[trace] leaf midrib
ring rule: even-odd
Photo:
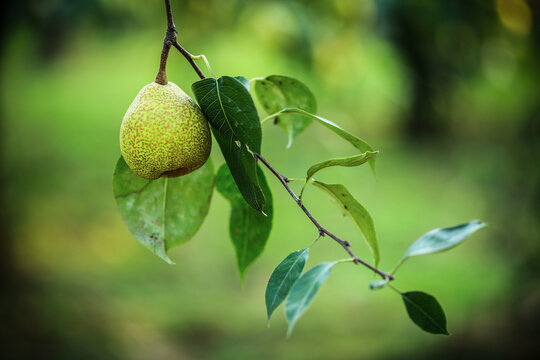
[[[330,194],[343,209],[347,215],[351,218],[358,227],[364,239],[367,244],[369,249],[373,256],[377,266],[380,260],[380,251],[377,238],[375,233],[375,242],[372,244],[368,237],[364,233],[359,223],[356,218],[350,210],[351,206],[356,204],[350,204],[352,203],[345,204],[339,196],[334,192],[334,188],[332,186],[340,185],[341,184],[328,184],[317,181],[313,181],[312,183],[329,194]],[[345,192],[346,192],[350,198],[354,198],[350,193],[347,188],[341,185],[343,188],[339,190]],[[363,206],[357,201],[356,201],[358,205]],[[367,213],[367,209],[363,208],[365,209]]]
[[[233,129],[229,120],[227,116],[221,99],[221,95],[219,90],[219,86],[218,79],[214,79],[214,80],[216,84],[216,91],[218,100],[223,114],[229,128],[233,134],[235,134],[234,129]]]

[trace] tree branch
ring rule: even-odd
[[[278,179],[305,214],[316,227],[320,236],[328,235],[344,248],[351,257],[354,263],[363,265],[382,277],[383,279],[394,280],[394,277],[390,274],[385,273],[381,271],[357,257],[350,249],[350,242],[342,240],[322,226],[312,215],[304,205],[288,184],[288,179],[280,174],[267,160],[257,153],[253,153],[254,157],[262,162]],[[186,59],[190,64],[201,79],[206,77],[194,61],[191,54],[180,45],[177,41],[177,33],[172,16],[170,0],[165,0],[167,15],[168,27],[163,46],[160,70],[156,78],[156,82],[163,84],[167,84],[167,80],[165,72],[165,68],[168,55],[171,46],[174,46]],[[165,83],[159,82],[159,80],[165,79]]]
[[[394,280],[394,277],[377,269],[359,258],[350,249],[351,244],[347,241],[341,239],[322,226],[313,216],[304,205],[303,203],[289,186],[288,183],[288,179],[282,175],[264,158],[259,154],[254,152],[253,155],[256,159],[261,161],[278,179],[298,205],[318,230],[320,235],[323,236],[327,235],[333,239],[344,248],[351,257],[354,263],[363,265],[382,277],[383,279]]]
[[[191,65],[201,79],[205,79],[205,75],[194,61],[191,54],[180,45],[177,40],[177,34],[178,32],[174,23],[170,1],[171,0],[165,0],[166,13],[167,17],[167,29],[163,44],[161,55],[160,65],[158,73],[155,78],[155,82],[164,85],[168,84],[168,80],[166,74],[166,66],[170,49],[173,45],[182,54]]]

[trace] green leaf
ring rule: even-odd
[[[273,271],[266,288],[265,296],[268,319],[269,321],[273,312],[286,298],[295,282],[298,280],[303,270],[308,257],[308,248],[298,250],[288,255]]]
[[[485,225],[482,221],[474,220],[467,223],[451,227],[433,229],[418,239],[409,247],[404,256],[406,258],[413,256],[436,253],[450,249],[456,246],[477,230],[483,228]]]
[[[383,279],[385,280],[380,279],[379,280],[375,280],[371,281],[370,286],[369,284],[370,290],[376,290],[380,289],[384,287],[388,284],[388,279]]]
[[[439,334],[450,335],[447,329],[447,323],[445,314],[441,306],[434,297],[426,293],[418,291],[414,291],[410,292],[406,292],[401,294],[408,314],[411,320],[424,331],[435,334]]]
[[[208,212],[214,185],[214,178],[213,165],[210,159],[199,169],[187,175],[174,178],[161,178],[153,181],[144,179],[133,173],[121,156],[117,163],[113,179],[113,193],[125,224],[132,235],[141,243],[161,258],[167,262],[173,264],[167,254],[168,250],[191,239],[200,227]]]
[[[262,79],[255,79],[254,86],[255,93],[261,105],[269,115],[278,112],[284,108],[293,107],[301,109],[311,113],[316,113],[317,109],[316,98],[306,85],[296,79],[290,77],[277,75],[272,75]],[[287,149],[291,146],[293,139],[300,133],[310,124],[312,120],[304,116],[293,114],[286,114],[282,116],[275,116],[274,121],[288,133],[288,142]]]
[[[248,146],[251,151],[260,152],[262,135],[260,121],[253,101],[246,87],[244,82],[235,77],[223,76],[218,79],[212,78],[206,78],[192,84],[192,89],[197,101],[210,124],[222,134],[227,135],[232,139]]]
[[[246,270],[263,251],[271,231],[273,214],[273,205],[271,193],[261,168],[257,169],[262,189],[267,200],[265,209],[266,214],[254,210],[246,203],[237,188],[228,167],[224,163],[219,169],[216,176],[216,185],[217,189],[230,203],[231,207],[229,227],[230,237],[235,248],[239,273],[242,283]]]
[[[314,165],[309,168],[307,172],[307,180],[314,176],[314,174],[323,169],[334,166],[353,167],[361,165],[365,163],[372,158],[378,154],[378,151],[368,151],[358,155],[348,157],[331,159]]]
[[[207,78],[193,84],[192,88],[198,103],[212,127],[212,131],[218,143],[238,188],[247,203],[254,209],[263,212],[265,205],[265,198],[259,182],[256,167],[256,162],[251,151],[260,153],[262,136],[259,118],[255,106],[247,88],[245,78],[225,76],[218,79],[212,78]]]
[[[235,76],[233,77],[237,80],[249,91],[250,88],[250,84],[248,79],[243,76]]]
[[[227,136],[213,129],[212,131],[216,140],[220,146],[223,155],[237,187],[244,199],[244,201],[254,209],[260,212],[266,211],[265,208],[266,200],[259,180],[256,161],[249,149],[244,145],[237,146],[236,143],[231,141]]]
[[[359,228],[363,235],[365,240],[373,255],[376,267],[378,266],[380,259],[380,255],[377,237],[373,221],[370,214],[350,193],[342,184],[328,184],[316,181],[313,181],[312,183],[332,196],[341,206],[346,214],[352,217],[352,218]]]
[[[338,262],[334,261],[319,264],[309,270],[293,285],[286,303],[285,311],[287,319],[289,323],[287,336],[290,336],[296,322],[307,309],[311,303],[319,288],[329,275],[333,267]]]
[[[357,137],[351,134],[344,130],[336,124],[324,118],[298,108],[290,107],[281,110],[275,113],[275,117],[284,114],[298,114],[306,117],[316,121],[329,129],[342,138],[347,141],[352,145],[363,153],[368,152],[373,152],[374,150],[369,144]],[[369,161],[370,166],[374,174],[375,172],[375,157],[372,157]]]

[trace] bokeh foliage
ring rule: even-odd
[[[206,53],[218,75],[244,75],[250,78],[276,74],[291,75],[304,81],[318,98],[318,111],[382,151],[377,156],[377,180],[364,168],[338,168],[319,177],[325,183],[343,182],[372,214],[382,251],[381,268],[392,267],[413,240],[430,228],[481,218],[491,225],[462,247],[432,258],[414,259],[399,276],[404,288],[426,288],[442,302],[452,323],[452,338],[435,340],[412,327],[392,293],[366,291],[370,273],[336,267],[305,319],[297,325],[293,341],[284,341],[285,317],[279,311],[273,314],[272,327],[267,330],[263,289],[273,267],[293,249],[302,249],[316,237],[310,225],[275,181],[268,179],[274,195],[274,227],[266,250],[247,274],[243,291],[239,290],[233,249],[226,238],[228,203],[216,194],[205,225],[192,241],[174,250],[175,268],[161,262],[131,238],[117,212],[111,194],[111,170],[119,156],[118,131],[123,114],[140,88],[155,79],[165,24],[162,1],[23,1],[8,4],[2,13],[1,102],[2,230],[1,261],[4,352],[14,358],[91,359],[95,358],[148,359],[353,358],[361,349],[366,358],[457,357],[473,352],[502,357],[533,349],[538,333],[539,314],[538,273],[540,193],[539,144],[540,88],[540,14],[537,2],[519,0],[430,2],[325,0],[313,1],[172,1],[181,43],[194,53]],[[279,127],[266,124],[263,151],[285,176],[304,177],[309,164],[350,155],[350,147],[313,125],[286,150],[287,138]],[[314,189],[304,195],[314,213],[353,243],[362,257],[370,258],[354,224],[338,216],[339,208]],[[168,77],[188,92],[197,77],[179,55],[170,55]],[[343,251],[328,241],[320,241],[311,249],[307,269],[331,257],[340,258]],[[224,161],[214,152],[216,168]]]

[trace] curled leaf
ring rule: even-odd
[[[373,255],[376,267],[378,266],[380,259],[380,253],[374,223],[369,212],[354,198],[346,188],[346,187],[340,184],[328,184],[317,181],[313,181],[312,183],[332,196],[340,205],[345,213],[351,217],[357,225],[363,235],[365,240]]]
[[[289,107],[281,110],[272,115],[279,116],[285,114],[296,114],[301,115],[316,121],[317,122],[326,127],[342,138],[347,141],[353,146],[359,150],[363,153],[368,152],[373,152],[374,150],[369,144],[357,137],[349,133],[336,124],[322,117],[313,114],[307,111],[297,108],[293,107]],[[369,161],[370,167],[375,175],[375,157],[372,157]]]
[[[308,169],[306,179],[308,179],[312,177],[319,171],[326,168],[336,166],[349,167],[353,167],[361,165],[365,163],[378,154],[378,151],[367,151],[367,152],[360,154],[348,157],[331,159],[314,165]]]
[[[369,284],[370,290],[376,290],[384,288],[388,283],[388,281],[387,279],[381,280],[383,279],[377,279],[379,280],[375,280],[371,281],[370,286]]]

